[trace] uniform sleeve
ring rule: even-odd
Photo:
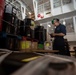
[[[66,36],[66,28],[63,24],[61,27],[61,33],[65,34]]]

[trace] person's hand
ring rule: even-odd
[[[52,32],[51,37],[55,37],[55,33],[53,33]]]

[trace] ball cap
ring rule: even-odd
[[[59,22],[59,19],[58,18],[54,18],[51,22],[52,22],[53,25],[54,23],[55,20]]]

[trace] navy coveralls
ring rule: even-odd
[[[65,43],[64,38],[63,36],[55,36],[55,38],[53,44],[53,50],[59,50],[59,54],[62,55],[66,55],[65,47]],[[63,25],[61,24],[55,28],[55,33],[64,33],[66,36],[66,27]]]

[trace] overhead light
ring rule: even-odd
[[[63,24],[66,25],[66,23],[67,22],[63,21]]]
[[[29,15],[33,14],[30,12],[29,12],[28,11]]]
[[[51,27],[51,25],[48,25],[48,27]]]
[[[39,25],[42,26],[42,24]]]

